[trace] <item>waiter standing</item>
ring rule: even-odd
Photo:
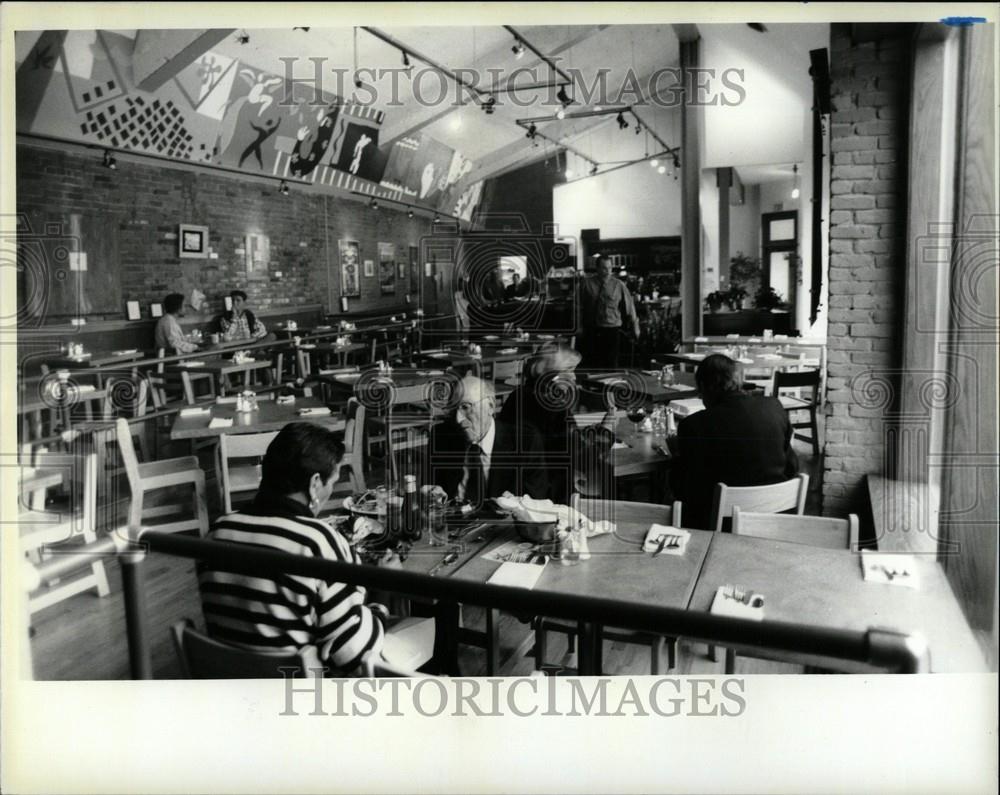
[[[608,257],[601,255],[597,262],[597,274],[584,280],[581,289],[582,328],[581,351],[584,356],[584,365],[591,368],[618,368],[620,338],[623,330],[630,331],[637,340],[640,335],[640,326],[632,298],[626,285],[612,275],[612,266]]]

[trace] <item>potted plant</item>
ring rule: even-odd
[[[717,290],[706,295],[704,300],[706,308],[713,313],[717,313],[725,302],[727,293],[725,291]]]
[[[747,296],[747,292],[741,285],[733,284],[724,294],[724,300],[732,312],[740,311],[743,307],[743,301]]]
[[[764,311],[768,311],[784,307],[784,302],[780,294],[771,286],[761,287],[761,289],[755,294],[754,306],[758,309]]]
[[[750,294],[756,292],[759,288],[762,272],[760,261],[741,252],[737,252],[730,260],[729,276],[730,290],[732,297],[730,304],[734,311],[742,309],[742,301]],[[741,291],[743,295],[738,294],[737,289]]]

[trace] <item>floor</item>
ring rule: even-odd
[[[128,678],[129,672],[120,568],[114,557],[105,561],[112,594],[100,599],[92,592],[80,594],[35,614],[32,618],[33,637],[31,643],[34,677],[40,680],[111,680]],[[178,678],[179,670],[171,639],[170,626],[188,617],[200,626],[202,621],[193,561],[154,554],[147,560],[147,599],[154,678]],[[531,651],[530,627],[510,616],[503,616],[501,626],[503,674],[524,676],[534,668],[531,654],[507,660],[515,650]],[[611,675],[648,674],[650,664],[648,647],[606,641],[604,653],[605,671]],[[681,643],[675,674],[722,674],[724,664],[707,659],[705,645]],[[822,463],[805,443],[795,442],[803,472],[811,475],[806,514],[820,513]],[[575,667],[575,654],[568,652],[565,635],[549,634],[548,663],[558,669]],[[465,675],[485,675],[485,652],[464,645],[460,649],[460,668]],[[800,667],[740,658],[737,670],[741,673],[782,673],[800,671]],[[466,627],[483,628],[484,611],[466,607],[463,616]],[[125,505],[120,503],[116,514],[123,517]],[[176,450],[172,454],[186,454],[187,450]],[[214,484],[210,484],[209,495],[215,493]]]

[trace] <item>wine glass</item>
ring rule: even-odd
[[[628,419],[633,423],[635,435],[639,433],[641,423],[645,420],[646,414],[645,408],[641,406],[635,406],[630,409],[627,414]]]

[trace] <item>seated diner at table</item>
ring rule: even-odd
[[[449,497],[479,506],[487,499],[501,496],[506,492],[542,499],[549,497],[549,487],[540,435],[532,424],[516,423],[495,416],[497,401],[492,383],[468,374],[457,386],[459,390],[457,406],[453,415],[433,428],[429,445],[431,482],[442,487]]]
[[[516,426],[527,423],[535,427],[541,437],[549,483],[550,497],[557,502],[566,503],[572,490],[570,479],[572,473],[569,460],[571,431],[575,426],[573,416],[576,400],[575,376],[574,370],[581,360],[580,352],[557,343],[547,343],[537,354],[526,360],[522,369],[522,383],[507,397],[499,414],[499,418]]]
[[[235,289],[230,294],[232,308],[223,314],[219,319],[219,328],[224,342],[261,340],[269,335],[263,324],[250,309],[246,308],[247,295],[243,290]]]
[[[154,339],[156,347],[163,350],[168,354],[180,354],[193,352],[199,349],[198,344],[187,339],[180,325],[179,320],[183,315],[184,295],[177,293],[171,293],[164,298],[163,303],[164,314],[158,319],[154,332]]]
[[[381,604],[366,602],[366,588],[318,579],[285,576],[263,577],[206,568],[200,572],[199,583],[208,634],[217,640],[256,650],[315,652],[316,662],[334,676],[360,673],[364,655],[382,652],[390,622],[389,611]],[[298,422],[287,424],[269,445],[262,463],[262,480],[255,499],[246,509],[220,517],[207,537],[213,540],[304,556],[361,564],[357,552],[331,523],[318,517],[338,478],[344,448],[334,433],[314,423]],[[398,560],[390,550],[384,563],[398,566]]]
[[[683,502],[685,526],[707,530],[716,483],[735,487],[764,485],[782,482],[798,474],[798,459],[791,445],[792,429],[786,412],[776,398],[744,393],[740,386],[735,361],[721,354],[711,354],[700,363],[695,374],[696,385],[705,408],[679,421],[676,437],[667,440],[673,455],[671,485],[675,498]]]

